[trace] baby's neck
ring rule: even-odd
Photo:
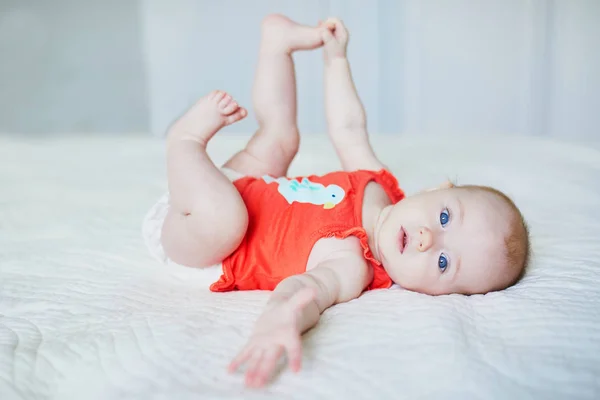
[[[367,233],[370,248],[375,258],[381,263],[381,258],[378,244],[380,239],[379,234],[381,226],[384,221],[391,210],[392,204],[384,190],[378,185],[373,182],[368,184],[364,193],[362,209],[362,224]]]

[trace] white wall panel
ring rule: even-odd
[[[311,24],[328,16],[341,16],[351,31],[349,55],[357,88],[367,110],[370,131],[394,134],[490,134],[545,135],[576,139],[593,138],[600,140],[600,0],[263,0],[139,0],[128,2],[79,0],[33,1],[3,0],[0,7],[0,131],[37,132],[83,131],[81,132],[148,130],[158,135],[198,97],[217,87],[229,91],[250,110],[249,118],[223,132],[252,132],[256,127],[252,105],[252,87],[260,36],[260,22],[266,14],[281,12],[302,23]],[[304,134],[324,132],[322,51],[295,53],[298,84],[299,125]]]

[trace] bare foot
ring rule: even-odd
[[[172,126],[169,133],[169,137],[196,141],[204,145],[209,141],[216,132],[225,126],[232,124],[246,117],[248,113],[246,109],[239,106],[235,100],[226,92],[215,90],[200,99],[180,118]]]
[[[262,25],[262,33],[261,50],[272,51],[281,51],[289,53],[299,50],[309,50],[318,48],[323,45],[323,40],[322,35],[323,27],[312,27],[299,24],[280,14],[271,14],[264,18]]]

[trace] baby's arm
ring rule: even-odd
[[[324,310],[335,304],[348,301],[358,297],[367,285],[369,272],[366,261],[354,252],[347,255],[338,255],[322,262],[315,268],[303,274],[289,277],[280,282],[274,291],[263,314],[259,317],[254,330],[246,346],[230,364],[229,370],[234,372],[242,363],[247,363],[246,382],[247,386],[261,386],[265,384],[273,372],[280,357],[287,352],[289,366],[296,372],[300,369],[302,356],[301,343],[301,335],[316,324]]]
[[[352,77],[349,63],[346,54],[348,39],[348,32],[340,20],[330,19],[324,23],[327,28],[323,31],[325,67],[324,77],[325,87],[325,107],[329,134],[344,170],[370,169],[377,170],[385,167],[377,158],[369,142],[366,124],[366,113],[357,93]]]

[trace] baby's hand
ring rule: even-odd
[[[318,25],[323,28],[322,35],[324,46],[324,52],[325,60],[328,61],[337,58],[346,58],[347,46],[349,38],[348,32],[342,21],[336,18],[330,18],[323,22]]]
[[[287,351],[290,368],[295,372],[300,370],[302,354],[301,341],[301,333],[298,327],[298,318],[302,310],[315,296],[314,290],[308,288],[299,291],[288,300],[282,303],[267,309],[257,322],[255,330],[244,349],[239,353],[229,366],[229,371],[233,372],[248,361],[248,368],[246,374],[246,385],[257,387],[264,385],[271,376],[281,356]]]

